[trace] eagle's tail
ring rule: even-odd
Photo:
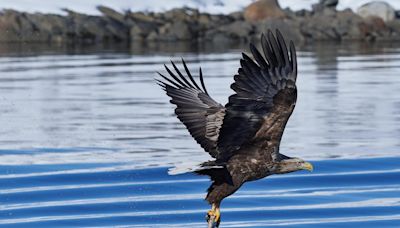
[[[169,169],[168,172],[169,175],[175,175],[187,173],[196,173],[202,175],[209,175],[205,173],[201,173],[206,170],[213,169],[220,169],[225,168],[225,164],[217,164],[216,162],[212,161],[208,161],[199,164],[198,162],[186,162],[183,164],[177,164],[176,166]]]
[[[202,169],[194,171],[194,173],[201,175],[205,175],[209,176],[212,181],[216,184],[221,183],[228,183],[233,185],[232,180],[232,178],[226,167],[223,166],[223,167],[212,168]]]
[[[226,168],[225,163],[218,163],[215,161],[206,161],[208,162],[204,162],[195,170],[192,171],[195,173],[201,175],[208,175],[211,179],[213,181],[219,181],[222,177],[222,179],[225,178],[226,175],[229,175],[230,177],[229,173]]]
[[[210,203],[210,205],[214,201],[210,195],[216,187],[220,186],[225,184],[233,186],[233,182],[232,177],[227,169],[225,165],[220,165],[222,164],[212,166],[212,163],[208,162],[206,162],[202,164],[204,165],[203,167],[205,168],[194,171],[194,173],[201,175],[205,175],[209,176],[212,182],[210,186],[207,190],[208,193],[206,198]]]

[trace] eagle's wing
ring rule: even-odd
[[[170,77],[167,77],[161,74],[160,75],[165,81],[157,80],[166,92],[168,96],[172,98],[170,102],[176,105],[175,113],[179,119],[186,127],[192,136],[211,156],[216,157],[217,153],[216,149],[219,133],[225,113],[225,108],[210,97],[205,87],[202,74],[201,67],[200,69],[199,76],[202,88],[198,85],[192,76],[184,61],[182,60],[187,76],[184,76],[172,61],[171,63],[177,74],[173,73],[166,65],[165,67]]]
[[[260,53],[252,44],[250,46],[254,61],[244,53],[240,62],[241,66],[234,78],[235,82],[230,86],[236,93],[229,97],[229,101],[226,106],[226,113],[220,133],[218,141],[218,150],[217,159],[221,161],[226,160],[242,147],[249,145],[257,145],[264,146],[279,145],[285,126],[294,108],[297,97],[296,83],[297,69],[296,52],[293,42],[290,42],[289,51],[281,34],[277,29],[276,38],[271,31],[268,31],[267,38],[263,35],[261,39],[265,59]]]

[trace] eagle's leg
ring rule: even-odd
[[[218,205],[214,203],[213,202],[211,210],[209,210],[206,217],[208,224],[208,228],[212,228],[219,227],[220,221],[221,215],[220,217],[220,212],[219,205]]]

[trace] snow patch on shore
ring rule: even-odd
[[[64,7],[78,12],[95,15],[101,14],[95,7],[99,5],[104,5],[120,11],[124,11],[129,9],[132,11],[153,11],[157,12],[164,11],[174,8],[187,6],[185,7],[198,8],[201,12],[218,13],[223,13],[225,14],[241,10],[255,0],[170,0],[166,1],[158,0],[148,0],[144,1],[130,0],[111,1],[107,0],[67,0],[69,1],[63,0],[59,1],[49,0],[34,1],[30,0],[16,0],[12,1],[8,0],[0,0],[0,9],[12,9],[20,11],[65,14],[62,10]],[[282,8],[290,7],[292,10],[307,9],[311,9],[311,5],[319,1],[317,0],[278,0]],[[351,8],[355,10],[361,5],[371,1],[372,0],[340,0],[338,9]],[[396,8],[400,8],[400,1],[390,1],[391,5]]]

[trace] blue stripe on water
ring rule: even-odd
[[[0,186],[0,227],[62,227],[79,226],[83,227],[110,226],[130,226],[134,227],[157,226],[173,227],[178,226],[204,227],[204,215],[209,206],[203,199],[209,182],[206,178],[192,174],[168,175],[168,168],[133,169],[120,164],[65,164],[61,166],[49,165],[0,166]],[[315,169],[313,173],[303,172],[269,177],[262,180],[245,184],[238,192],[224,201],[222,205],[222,217],[224,227],[261,227],[286,225],[296,227],[349,227],[353,226],[374,227],[393,227],[400,226],[400,157],[382,158],[313,161]],[[4,170],[15,170],[9,175]]]

